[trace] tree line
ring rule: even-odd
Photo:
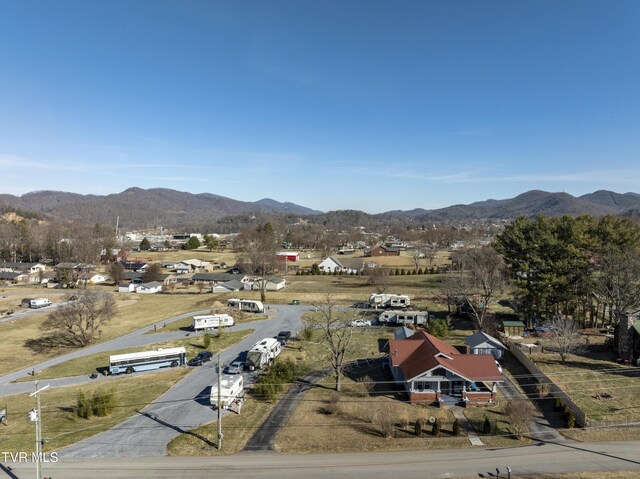
[[[585,325],[596,326],[616,322],[619,316],[640,307],[640,227],[629,220],[613,216],[596,217],[586,216],[552,218],[544,216],[533,218],[520,217],[505,228],[504,232],[497,236],[494,247],[503,257],[507,274],[514,284],[517,309],[527,319],[564,316],[579,320]]]

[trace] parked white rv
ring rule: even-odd
[[[230,407],[235,400],[242,396],[243,390],[243,375],[231,375],[223,374],[220,379],[220,404],[222,409],[226,409]],[[217,407],[218,403],[218,383],[215,381],[211,388],[210,399],[211,406]]]
[[[248,351],[245,365],[251,370],[260,369],[274,360],[281,352],[281,343],[275,338],[264,338],[257,343]]]
[[[428,311],[416,311],[394,310],[389,310],[381,313],[378,319],[379,323],[384,325],[387,324],[394,324],[413,325],[415,326],[427,324],[429,317]]]
[[[194,316],[192,326],[194,331],[196,331],[214,328],[233,326],[236,323],[233,317],[227,314],[215,314],[213,315],[208,315]]]
[[[46,298],[35,298],[30,300],[29,307],[33,309],[36,309],[46,307],[51,305],[52,304],[50,300]]]
[[[379,308],[407,308],[410,304],[410,298],[405,295],[381,293],[377,294],[371,294],[369,298],[369,303],[370,307]]]
[[[236,308],[242,311],[256,313],[264,313],[264,306],[262,302],[256,300],[234,299],[229,299],[227,305],[228,307],[232,308]]]

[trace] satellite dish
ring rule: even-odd
[[[430,416],[428,420],[428,421],[430,424],[434,424],[436,420],[437,419],[433,416]]]

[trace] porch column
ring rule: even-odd
[[[491,394],[489,402],[495,402],[497,398],[497,383],[494,382],[491,390]]]

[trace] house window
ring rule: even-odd
[[[440,368],[436,368],[432,373],[433,376],[437,376],[446,377],[446,371],[444,368],[438,367]]]
[[[433,391],[432,384],[431,382],[425,381],[415,381],[414,384],[414,391],[420,393],[426,392]]]

